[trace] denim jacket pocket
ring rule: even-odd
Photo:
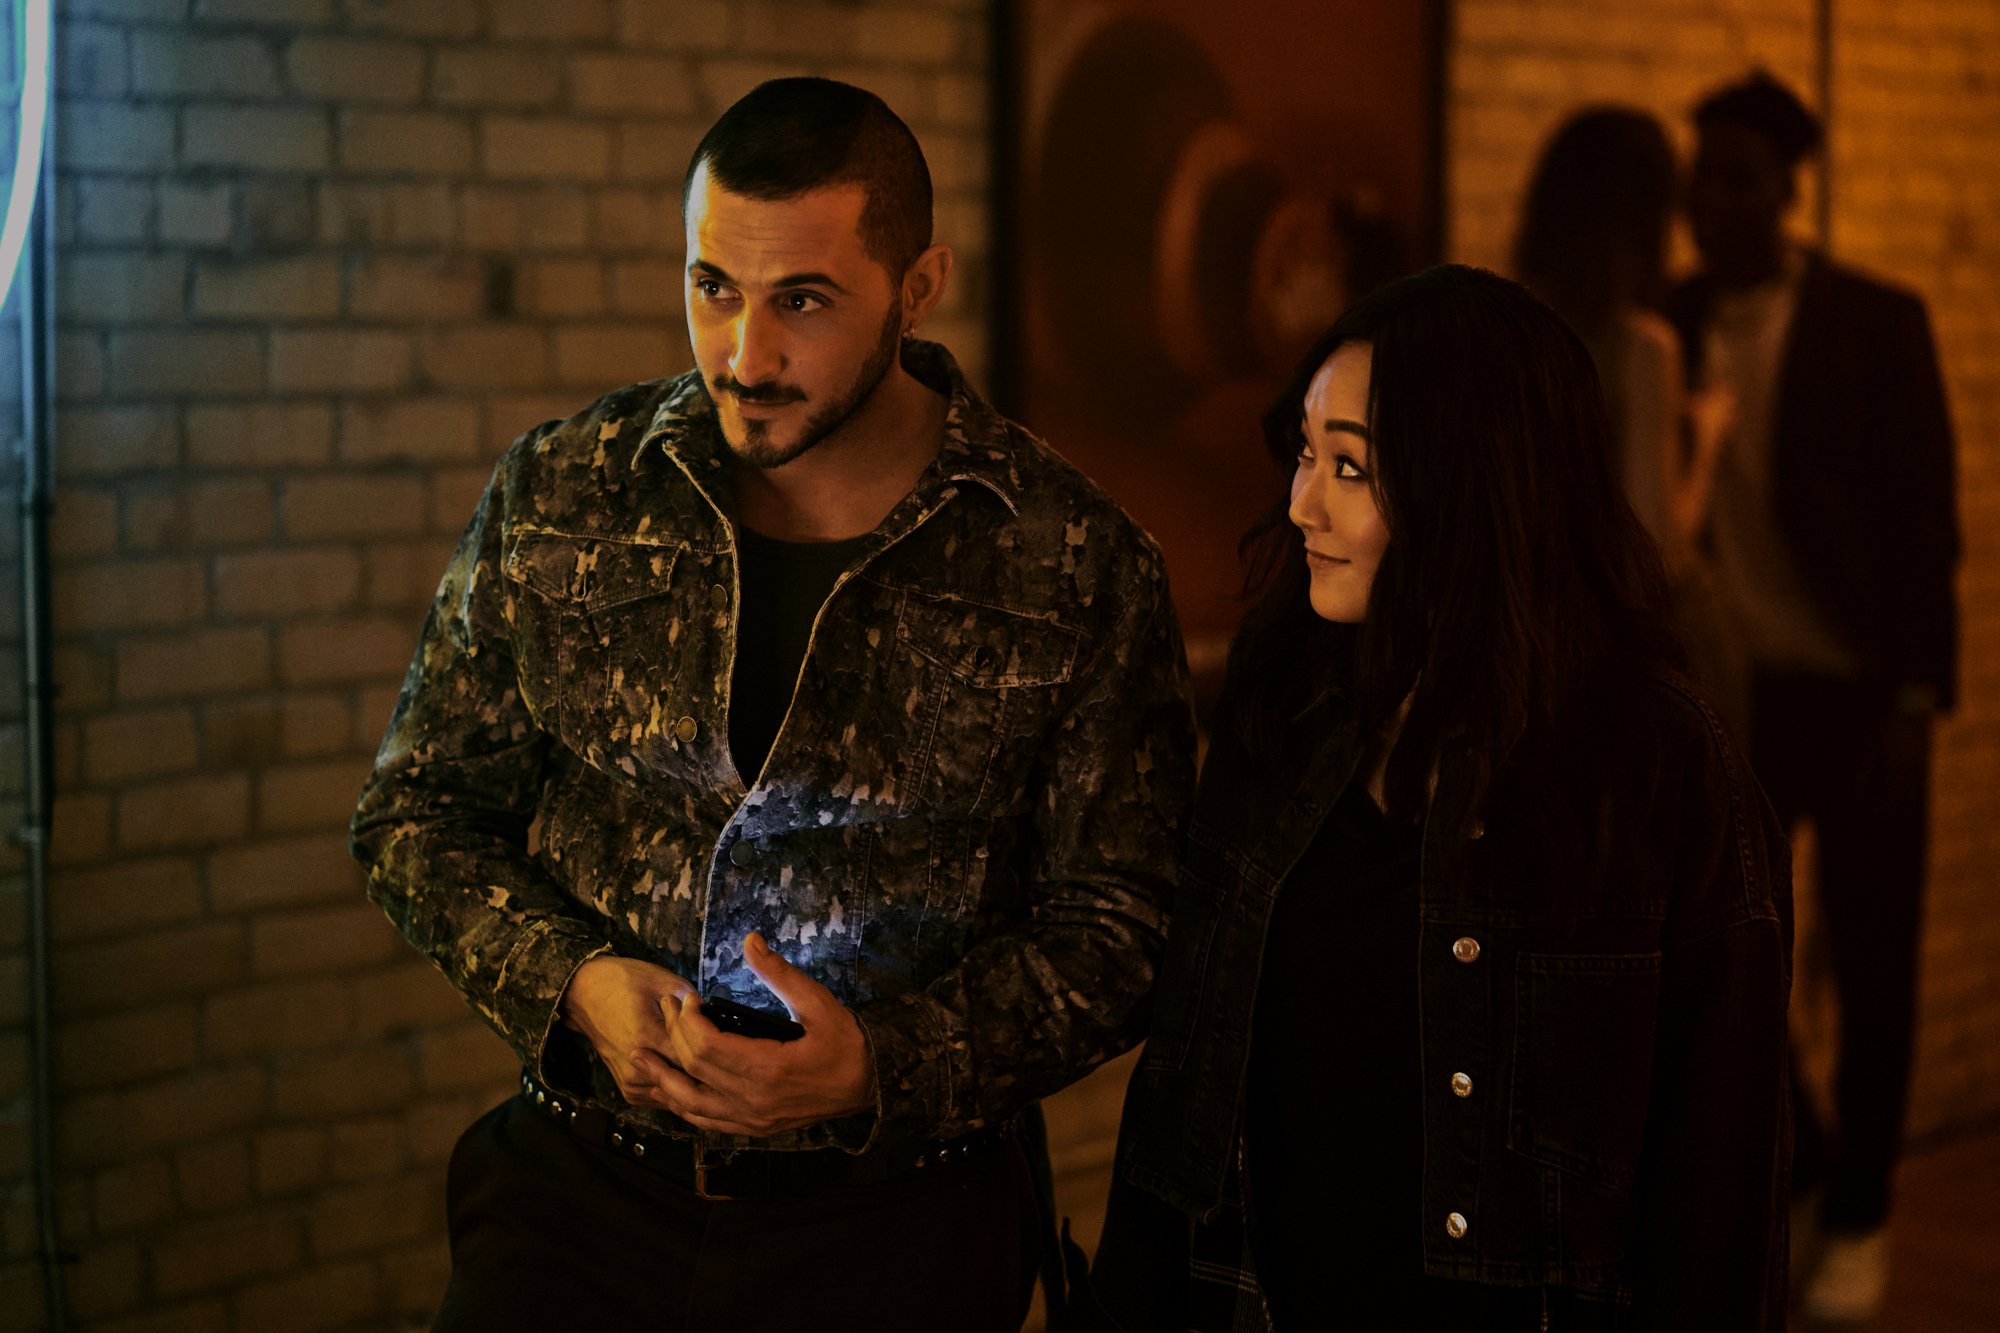
[[[1646,1131],[1662,955],[1653,953],[1570,955],[1523,953],[1518,960],[1514,1073],[1508,1127],[1509,1146],[1524,1156],[1604,1186],[1621,1187],[1633,1180]]]
[[[921,712],[897,780],[904,810],[943,816],[988,816],[1004,813],[1000,806],[1022,794],[1064,687],[1072,678],[1083,635],[1054,618],[912,589],[904,595],[895,635],[915,680],[904,696]]]

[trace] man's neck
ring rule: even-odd
[[[739,520],[754,531],[781,540],[806,541],[842,540],[870,533],[911,490],[939,450],[949,401],[895,365],[870,397],[834,432],[793,461],[769,470],[738,464],[736,496]]]

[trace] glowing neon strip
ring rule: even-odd
[[[50,34],[52,0],[24,0],[25,57],[19,113],[19,134],[13,183],[4,224],[0,226],[0,304],[4,304],[12,286],[22,254],[42,172],[48,113]]]

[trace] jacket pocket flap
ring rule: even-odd
[[[1518,960],[1516,1054],[1509,1132],[1510,1144],[1525,1156],[1607,1185],[1618,1186],[1632,1179],[1640,1153],[1650,1096],[1660,983],[1661,954],[1569,955],[1523,953]]]
[[[674,564],[684,545],[582,536],[538,530],[517,529],[504,535],[502,557],[504,574],[548,598],[575,602],[588,612],[667,592]]]
[[[910,592],[905,598],[897,629],[899,641],[974,686],[988,688],[1060,684],[1070,679],[1082,634],[1049,616],[1036,615],[950,597]]]

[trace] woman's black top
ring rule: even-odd
[[[1249,1203],[1258,1271],[1277,1329],[1448,1327],[1536,1328],[1542,1293],[1431,1278],[1423,1275],[1420,1221],[1423,1138],[1418,1003],[1419,882],[1422,826],[1391,823],[1359,781],[1351,783],[1284,884],[1275,905],[1257,1002],[1248,1079]]]

